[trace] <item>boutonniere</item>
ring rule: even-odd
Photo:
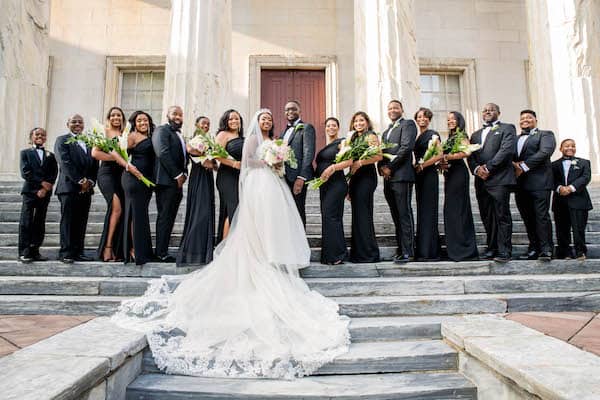
[[[45,155],[45,157],[49,157],[50,153],[50,152],[46,150],[44,153]]]
[[[578,164],[577,160],[576,159],[572,159],[571,161],[571,165],[573,166],[577,166]]]
[[[301,123],[296,125],[293,132],[295,133],[299,130],[303,129],[304,128],[304,124]]]
[[[500,126],[498,125],[500,124],[495,124],[497,125],[493,125],[491,129],[492,132],[493,130],[493,132],[498,130]]]
[[[390,130],[397,128],[400,124],[400,119],[397,119],[399,120],[395,120],[397,121],[395,122]]]

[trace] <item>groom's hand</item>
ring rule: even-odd
[[[304,186],[305,181],[303,179],[299,178],[297,178],[294,183],[293,190],[293,194],[296,195],[300,194]]]

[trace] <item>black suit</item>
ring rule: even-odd
[[[294,128],[287,138],[287,142],[293,151],[298,164],[296,169],[292,168],[287,164],[285,166],[285,179],[292,191],[296,179],[299,177],[306,181],[312,179],[314,174],[313,163],[315,155],[315,144],[316,140],[314,127],[311,124],[298,120],[294,124]],[[297,195],[293,196],[299,213],[304,225],[306,225],[305,203],[307,190],[306,186],[303,186],[302,191]],[[289,126],[281,133],[280,138],[284,139],[286,133],[290,126]]]
[[[570,249],[571,237],[571,228],[573,231],[573,241],[577,256],[587,253],[587,248],[585,244],[585,230],[587,223],[588,215],[588,211],[592,209],[592,203],[586,187],[591,180],[591,168],[590,161],[585,159],[574,157],[569,167],[567,179],[565,179],[563,164],[564,157],[552,163],[552,169],[554,181],[554,187],[552,208],[554,215],[557,237],[558,246],[557,257],[561,258],[571,255]],[[559,186],[572,186],[577,190],[567,196],[560,196],[557,191]]]
[[[512,249],[511,241],[512,229],[512,222],[510,208],[510,188],[517,183],[512,162],[516,149],[516,134],[515,125],[507,124],[496,121],[492,127],[488,128],[488,132],[484,144],[482,138],[485,127],[473,133],[470,140],[471,144],[479,144],[483,147],[478,151],[472,153],[468,160],[470,171],[476,176],[475,181],[476,195],[482,220],[487,234],[487,250],[507,257],[511,257]],[[475,171],[479,167],[484,165],[488,168],[490,174],[487,180],[482,179],[475,175]]]
[[[550,158],[556,147],[554,132],[534,129],[529,133],[525,132],[520,135],[516,142],[525,140],[520,152],[516,146],[514,161],[528,170],[517,178],[517,185],[515,193],[516,203],[526,228],[529,242],[529,251],[552,253],[553,248],[552,237],[552,226],[549,213],[550,203],[550,196],[553,186],[552,168]]]
[[[83,149],[77,142],[69,144],[65,143],[74,135],[68,133],[57,138],[54,149],[60,169],[58,180],[55,191],[61,204],[60,237],[60,243],[59,258],[66,257],[72,258],[82,255],[84,250],[84,241],[93,189],[81,194],[82,185],[78,183],[85,179],[92,181],[92,187],[96,182],[99,164],[97,160],[92,158],[90,148]]]
[[[22,205],[19,228],[19,256],[36,257],[39,253],[39,248],[43,242],[45,233],[45,222],[48,205],[51,197],[51,192],[48,192],[45,197],[39,198],[36,193],[42,188],[42,182],[47,182],[54,185],[57,177],[58,169],[57,162],[53,153],[44,150],[41,160],[35,147],[31,148],[22,150],[20,154],[20,164],[21,176],[25,180],[21,192],[23,200]]]
[[[163,257],[168,255],[169,242],[179,206],[183,196],[182,188],[178,187],[176,178],[181,175],[187,175],[187,156],[184,152],[185,147],[176,130],[169,124],[165,124],[158,127],[151,138],[156,158],[156,199],[157,209],[156,232],[156,256]]]
[[[383,142],[396,145],[383,151],[387,154],[395,155],[394,160],[383,159],[378,165],[379,169],[386,167],[391,169],[391,177],[384,181],[384,194],[389,206],[394,223],[397,243],[397,255],[414,256],[414,226],[411,202],[413,184],[415,180],[415,174],[413,166],[413,151],[417,134],[417,128],[414,121],[401,118],[385,130],[382,135]]]

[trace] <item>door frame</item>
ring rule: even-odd
[[[325,91],[326,117],[332,116],[338,117],[339,104],[338,93],[338,75],[337,60],[335,56],[297,56],[275,55],[250,55],[249,60],[249,110],[247,110],[247,115],[251,115],[260,108],[261,94],[261,71],[264,69],[276,69],[317,70],[325,70]],[[271,110],[274,112],[282,112],[282,110]]]

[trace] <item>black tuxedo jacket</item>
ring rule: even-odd
[[[164,185],[177,185],[175,178],[181,174],[187,174],[187,167],[188,157],[184,157],[182,145],[176,130],[167,123],[158,127],[152,135],[152,142],[156,158],[156,171],[155,175],[157,184]]]
[[[384,131],[382,135],[382,139],[383,143],[390,143],[396,146],[383,150],[384,154],[389,154],[397,156],[392,160],[385,158],[378,163],[378,169],[386,166],[390,168],[392,172],[390,179],[391,182],[415,182],[415,174],[413,164],[413,153],[417,132],[415,121],[402,118],[393,125]]]
[[[518,148],[516,143],[514,162],[524,162],[529,169],[528,171],[524,173],[517,179],[517,183],[520,188],[529,191],[537,191],[550,190],[555,189],[552,171],[551,156],[555,150],[556,144],[554,133],[550,131],[536,130],[534,134],[529,134],[520,153],[518,153]]]
[[[496,126],[491,129],[488,133],[485,144],[481,143],[483,129],[478,130],[471,135],[470,142],[473,144],[479,144],[483,146],[479,151],[473,152],[468,158],[468,163],[471,171],[475,176],[475,169],[479,166],[486,165],[490,175],[488,179],[484,181],[480,178],[476,176],[476,184],[484,184],[488,186],[513,185],[517,183],[512,163],[516,149],[516,130],[514,125],[499,122]]]
[[[288,164],[285,164],[285,176],[287,181],[294,182],[299,176],[308,180],[314,177],[313,161],[315,157],[315,147],[316,139],[315,130],[313,126],[300,120],[290,135],[288,139],[288,144],[294,152],[298,165],[296,169],[292,169]],[[280,137],[282,140],[288,127],[281,133]],[[296,128],[299,124],[303,124],[301,128]]]
[[[562,163],[563,157],[551,163],[554,180],[553,202],[552,207],[553,211],[557,211],[560,206],[567,206],[574,209],[589,210],[593,208],[589,194],[587,190],[587,186],[591,180],[591,166],[590,161],[585,159],[574,157],[573,160],[576,163],[570,165],[566,184],[565,182],[564,171]],[[560,185],[564,186],[573,185],[576,191],[567,196],[561,196],[555,191]]]
[[[56,159],[53,153],[44,150],[44,155],[41,161],[35,147],[25,149],[20,152],[20,165],[21,177],[25,180],[20,194],[34,194],[43,187],[41,183],[45,181],[53,185],[55,184],[58,172],[58,167]]]
[[[57,138],[54,149],[60,169],[58,180],[55,191],[56,194],[80,193],[81,186],[78,182],[85,178],[96,183],[99,164],[98,161],[92,158],[90,148],[83,150],[77,142],[68,144],[66,143],[72,136],[71,132]]]

